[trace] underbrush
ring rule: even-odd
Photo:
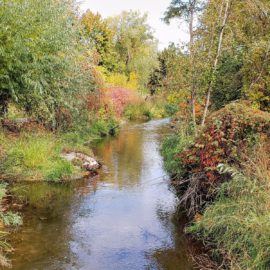
[[[181,164],[181,160],[178,155],[181,152],[189,145],[193,142],[194,138],[194,135],[193,135],[191,130],[189,129],[187,125],[182,125],[182,128],[176,133],[164,139],[163,143],[162,144],[161,153],[164,159],[164,165],[165,169],[169,172],[172,177],[172,178],[176,178],[181,175],[183,169]]]
[[[262,270],[269,269],[270,261],[270,249],[269,245],[270,239],[270,165],[269,152],[265,152],[266,148],[258,147],[252,158],[247,161],[243,172],[224,165],[219,166],[220,173],[230,175],[232,179],[222,185],[219,189],[217,198],[213,204],[206,209],[201,217],[192,225],[187,230],[187,232],[194,234],[201,239],[213,249],[212,255],[215,260],[219,261],[221,265],[230,269],[241,269]],[[261,158],[266,156],[267,159]]]
[[[270,130],[270,114],[251,108],[245,104],[237,103],[233,103],[228,105],[224,108],[210,115],[207,120],[204,128],[199,133],[193,142],[183,147],[175,157],[175,161],[179,161],[178,166],[181,167],[181,172],[178,177],[177,182],[177,189],[182,195],[180,199],[181,204],[186,208],[189,215],[193,216],[198,212],[203,211],[208,204],[212,202],[216,195],[216,188],[220,186],[227,179],[217,171],[217,165],[221,163],[240,167],[242,160],[241,154],[244,149],[250,149],[259,142],[261,136],[269,136]]]
[[[0,157],[1,161],[0,168],[0,174],[1,178],[6,180],[35,181],[42,181],[42,180],[58,182],[61,180],[76,178],[81,174],[80,170],[70,162],[63,159],[61,155],[63,151],[80,151],[87,155],[93,156],[93,154],[90,148],[90,143],[104,136],[111,134],[113,135],[117,130],[118,122],[112,118],[106,119],[96,119],[96,117],[91,121],[87,118],[84,122],[82,118],[70,128],[66,130],[61,130],[53,132],[42,130],[36,130],[36,134],[32,131],[22,131],[17,134],[13,134],[0,132]]]

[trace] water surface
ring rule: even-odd
[[[159,148],[162,137],[170,132],[168,125],[168,120],[156,120],[141,124],[130,124],[125,126],[117,137],[104,140],[95,147],[94,152],[102,161],[105,165],[100,175],[94,179],[78,181],[72,184],[60,185],[39,184],[28,188],[27,192],[31,194],[31,205],[24,214],[24,224],[20,232],[15,235],[12,241],[15,249],[12,259],[13,269],[22,270],[78,270],[141,270],[145,269],[186,270],[192,269],[187,257],[187,242],[178,223],[173,221],[177,199],[169,187],[168,177],[163,168],[163,162],[159,152]]]

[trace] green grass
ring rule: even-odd
[[[227,168],[225,172],[232,174],[233,178],[230,182],[223,184],[219,191],[219,196],[215,202],[205,210],[201,219],[187,229],[187,232],[195,234],[204,241],[208,240],[215,244],[214,254],[214,258],[220,261],[225,257],[227,266],[231,269],[265,270],[270,268],[270,199],[269,180],[261,181],[248,177],[229,168]]]
[[[62,159],[60,156],[63,146],[59,139],[52,134],[37,134],[39,135],[21,134],[18,138],[12,139],[6,139],[5,146],[5,154],[1,166],[1,171],[7,178],[11,179],[13,178],[23,180],[39,180],[58,181],[64,178],[71,176],[74,171],[74,168],[72,164]]]
[[[191,132],[189,132],[187,128],[183,126],[181,130],[180,130],[176,133],[168,137],[163,141],[161,149],[161,153],[164,159],[164,166],[166,170],[167,171],[172,175],[180,175],[182,172],[181,160],[176,156],[186,147],[193,142],[194,138],[194,137]]]
[[[167,117],[168,115],[165,108],[165,104],[163,101],[159,100],[154,100],[156,101],[147,101],[135,104],[130,104],[125,107],[124,114],[125,117],[130,120],[145,119],[150,120],[150,119]]]
[[[0,131],[0,174],[4,179],[13,180],[41,181],[44,180],[57,182],[57,181],[76,178],[80,172],[78,168],[71,163],[61,158],[61,154],[63,150],[70,151],[79,151],[91,156],[93,155],[90,145],[93,141],[99,139],[103,136],[107,136],[111,133],[116,132],[118,124],[113,118],[107,119],[93,119],[93,121],[83,122],[76,125],[69,131],[55,133],[49,132],[39,132],[36,134],[26,133],[22,133],[17,137],[11,137]]]

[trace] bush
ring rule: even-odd
[[[179,175],[178,188],[182,195],[180,201],[189,210],[188,213],[193,215],[198,211],[202,211],[207,204],[212,201],[216,194],[216,188],[225,180],[223,176],[218,173],[217,169],[217,165],[221,163],[228,164],[232,164],[235,166],[240,166],[241,160],[241,153],[243,149],[247,149],[255,144],[259,141],[259,135],[266,134],[266,136],[270,134],[270,114],[251,108],[245,104],[237,103],[233,103],[228,105],[224,108],[210,115],[207,120],[205,127],[201,132],[194,142],[183,150],[179,151],[176,160],[179,160],[179,166],[181,169],[181,174]]]

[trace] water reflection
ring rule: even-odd
[[[22,230],[14,240],[16,251],[13,258],[14,264],[14,269],[28,270],[35,269],[68,269],[103,270],[111,269],[124,270],[157,269],[191,269],[186,256],[186,248],[187,244],[179,228],[172,221],[176,198],[168,189],[167,176],[162,167],[162,161],[158,149],[161,138],[168,131],[166,119],[142,124],[126,126],[115,139],[102,141],[95,149],[96,155],[102,158],[107,167],[96,179],[79,181],[69,186],[69,192],[62,196],[57,195],[63,203],[56,203],[57,199],[49,201],[51,206],[48,211],[41,211],[39,207],[26,213],[26,222]],[[52,187],[47,187],[50,192]],[[42,218],[37,217],[42,214]]]

